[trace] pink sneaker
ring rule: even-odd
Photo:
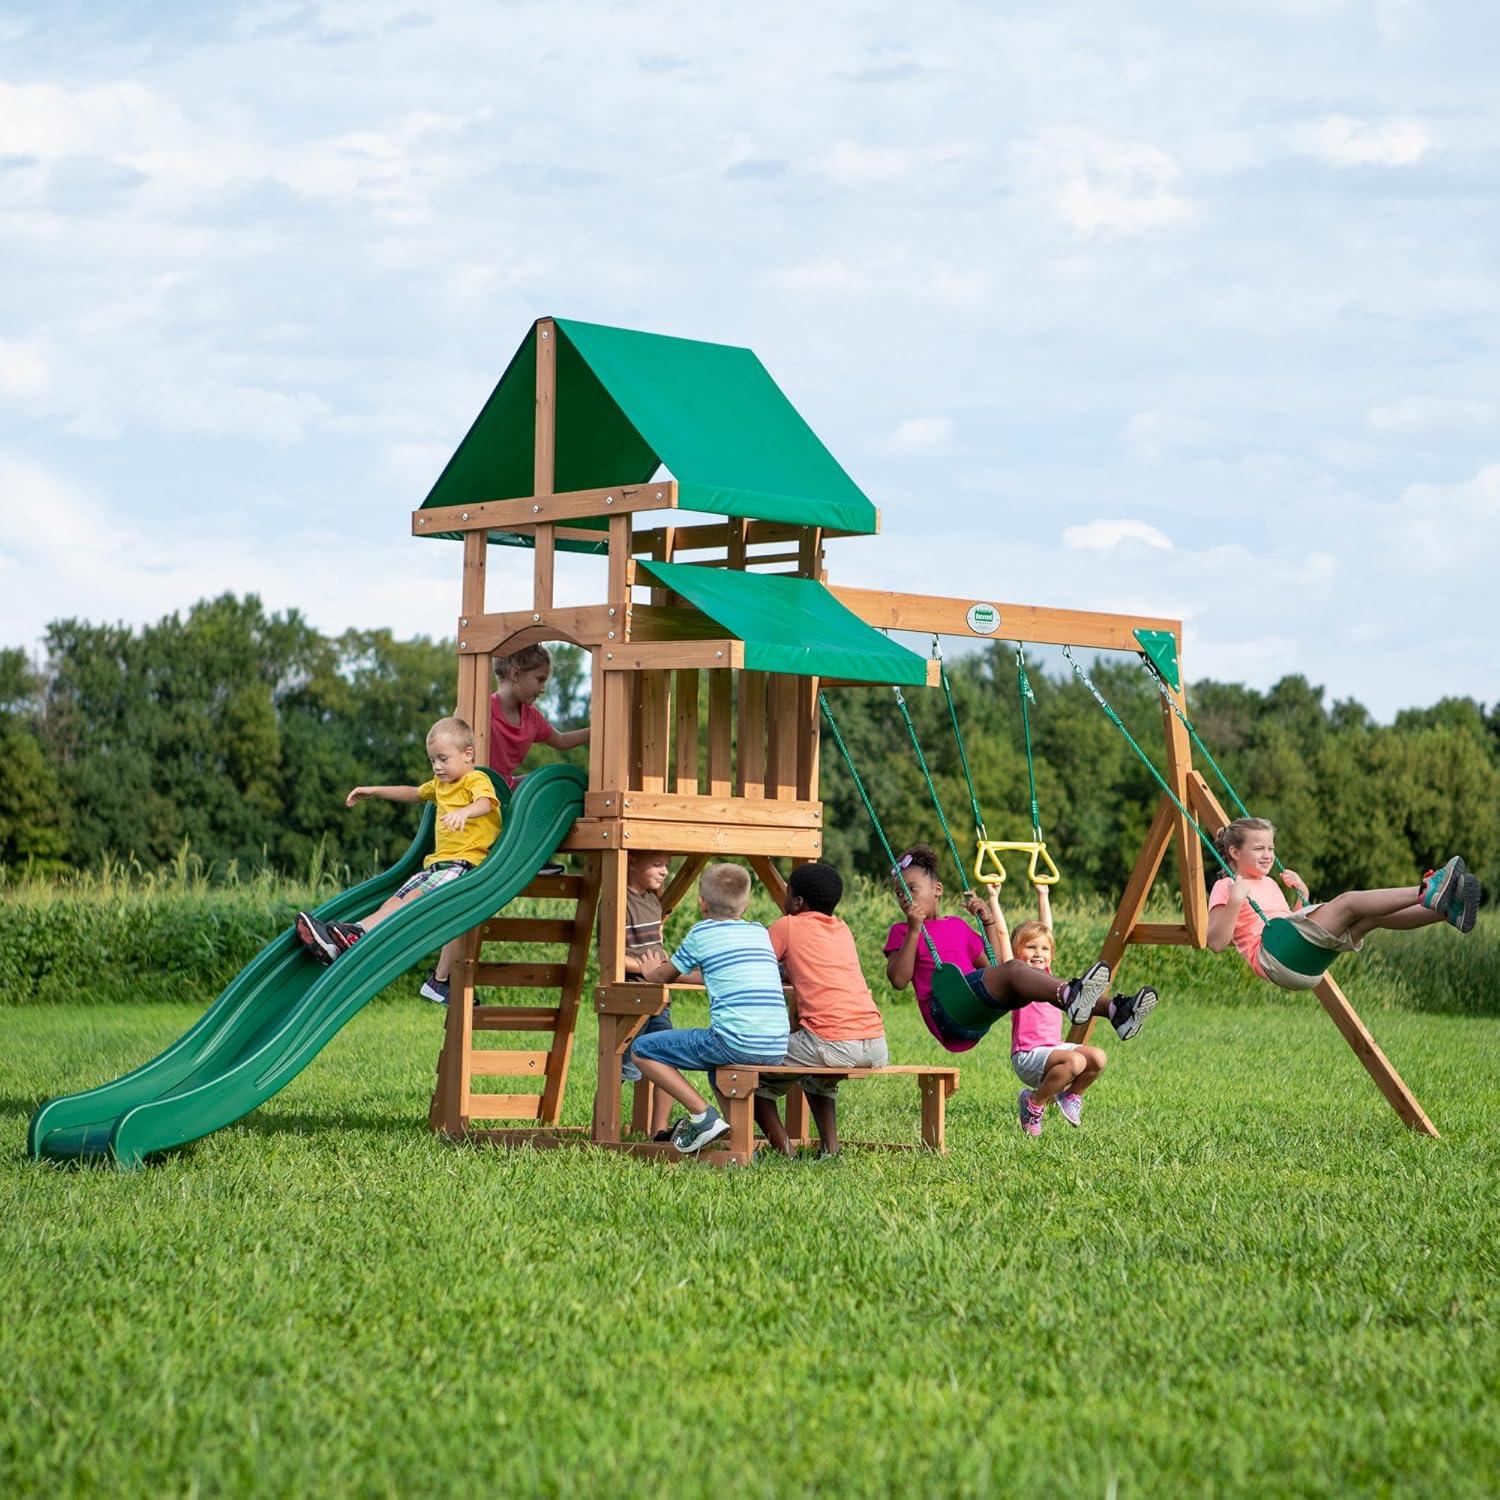
[[[1055,1102],[1059,1111],[1069,1125],[1076,1128],[1080,1125],[1083,1099],[1080,1094],[1069,1092],[1062,1092],[1055,1097]]]
[[[1045,1110],[1035,1106],[1030,1090],[1022,1089],[1018,1095],[1017,1107],[1020,1126],[1028,1135],[1039,1137],[1042,1132]]]

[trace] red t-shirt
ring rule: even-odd
[[[513,788],[517,770],[534,743],[549,741],[553,732],[552,727],[532,705],[523,704],[519,706],[520,724],[509,723],[502,710],[497,692],[490,699],[490,737],[489,766]]]

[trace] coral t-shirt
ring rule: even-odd
[[[768,928],[772,947],[796,993],[799,1024],[827,1041],[871,1039],[884,1036],[883,1022],[861,968],[852,933],[842,920],[831,914],[806,910],[794,916],[782,916]]]
[[[1261,978],[1266,978],[1260,957],[1265,925],[1250,904],[1253,899],[1268,919],[1290,915],[1290,908],[1282,888],[1268,876],[1247,882],[1247,897],[1237,912],[1232,937],[1233,943],[1254,972]],[[1227,877],[1222,877],[1213,885],[1208,902],[1209,911],[1228,905],[1232,883]]]
[[[553,731],[547,720],[530,704],[519,705],[519,724],[509,723],[502,710],[497,692],[490,699],[490,766],[513,788],[517,770],[534,743],[550,741]]]

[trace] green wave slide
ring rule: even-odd
[[[417,900],[387,919],[329,967],[315,962],[288,928],[257,955],[188,1031],[156,1058],[111,1083],[47,1101],[32,1114],[27,1149],[33,1159],[109,1160],[121,1168],[138,1167],[148,1156],[191,1142],[246,1115],[287,1084],[367,1002],[423,956],[489,917],[519,895],[550,857],[582,810],[587,774],[571,765],[552,765],[524,777],[506,812],[501,837],[479,869]],[[414,872],[431,849],[435,810],[429,804],[410,847],[391,869],[320,904],[315,913],[324,920],[351,920],[373,909]],[[506,790],[494,776],[504,802]]]

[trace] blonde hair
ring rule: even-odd
[[[742,916],[748,904],[751,885],[750,873],[741,866],[728,863],[709,864],[699,878],[699,891],[707,915],[712,919],[733,920]]]
[[[429,746],[435,738],[446,737],[455,742],[460,750],[472,750],[475,744],[474,733],[471,726],[464,719],[454,716],[439,719],[429,730],[426,737],[426,742]]]
[[[1018,955],[1024,946],[1039,937],[1046,939],[1050,955],[1055,956],[1056,946],[1053,930],[1040,920],[1030,919],[1018,924],[1011,936],[1012,951]]]
[[[1220,828],[1214,836],[1214,846],[1226,862],[1232,862],[1232,856],[1244,843],[1248,835],[1253,832],[1275,833],[1274,825],[1267,819],[1253,817],[1243,817],[1234,820]]]
[[[507,656],[494,658],[494,668],[497,678],[504,679],[513,671],[525,673],[543,666],[551,667],[551,657],[546,647],[540,644],[532,644],[524,647]]]

